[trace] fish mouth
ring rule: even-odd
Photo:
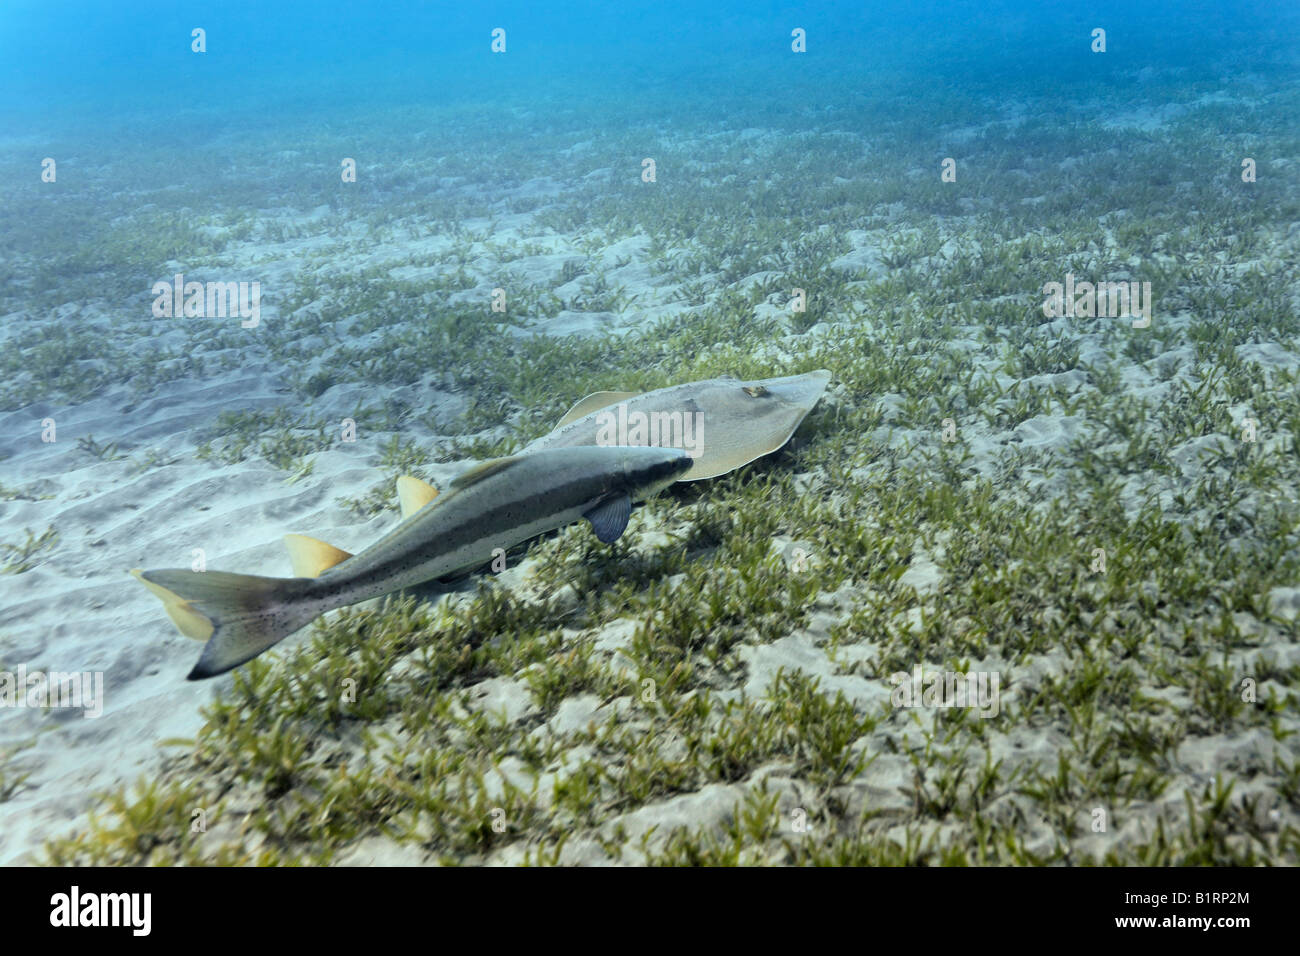
[[[691,455],[683,450],[667,449],[663,451],[679,451],[678,455],[668,457],[644,470],[641,475],[640,487],[636,491],[635,497],[640,501],[654,496],[680,479],[695,464]]]

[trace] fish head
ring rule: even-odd
[[[685,450],[669,447],[645,446],[620,446],[623,489],[633,501],[640,501],[652,497],[681,478],[694,465],[694,458]]]
[[[831,373],[826,370],[818,370],[804,374],[746,382],[737,382],[738,387],[749,397],[758,400],[760,404],[767,404],[784,409],[793,410],[802,417],[814,406],[824,392],[831,378]]]
[[[699,384],[692,399],[700,413],[701,427],[696,430],[703,452],[696,455],[696,464],[682,480],[711,478],[726,474],[782,447],[821,397],[830,381],[830,371],[819,370],[798,375],[751,381],[721,379]]]
[[[622,392],[597,392],[579,401],[551,432],[528,445],[526,452],[577,446],[599,446],[681,448],[690,454],[695,464],[676,480],[688,481],[721,476],[782,447],[824,393],[832,375],[827,370],[818,370],[793,376],[747,381],[727,377],[682,384],[639,394]]]

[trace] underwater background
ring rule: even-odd
[[[1300,7],[1293,3],[512,3],[4,3],[0,27],[0,863],[1294,863],[1300,846],[1300,285]],[[573,526],[443,596],[409,596],[340,611],[223,679],[186,683],[199,645],[180,636],[128,568],[192,566],[288,576],[280,536],[301,531],[359,550],[398,520],[393,479],[411,473],[441,487],[473,463],[522,449],[588,392],[645,390],[723,375],[754,379],[829,369],[832,386],[787,447],[726,477],[678,486],[648,503],[612,547]],[[4,693],[3,674],[99,673],[94,707],[27,706]],[[1110,312],[1083,297],[1053,311],[1051,284],[1124,283],[1146,307]],[[237,284],[227,315],[187,314],[172,282]],[[976,707],[925,694],[928,674],[993,692]]]

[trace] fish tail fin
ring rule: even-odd
[[[207,642],[199,659],[187,679],[194,680],[215,676],[248,661],[307,624],[321,612],[317,606],[303,601],[313,582],[300,578],[274,578],[215,571],[200,572],[174,569],[145,571],[136,569],[130,572],[163,602],[164,608],[183,635]]]

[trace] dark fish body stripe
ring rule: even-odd
[[[505,549],[575,521],[604,498],[623,493],[636,500],[663,487],[690,466],[690,457],[669,449],[605,447],[579,447],[525,453],[508,467],[462,488],[455,488],[416,513],[379,541],[318,578],[306,598],[325,610],[354,603],[482,565],[491,559],[494,549]]]

